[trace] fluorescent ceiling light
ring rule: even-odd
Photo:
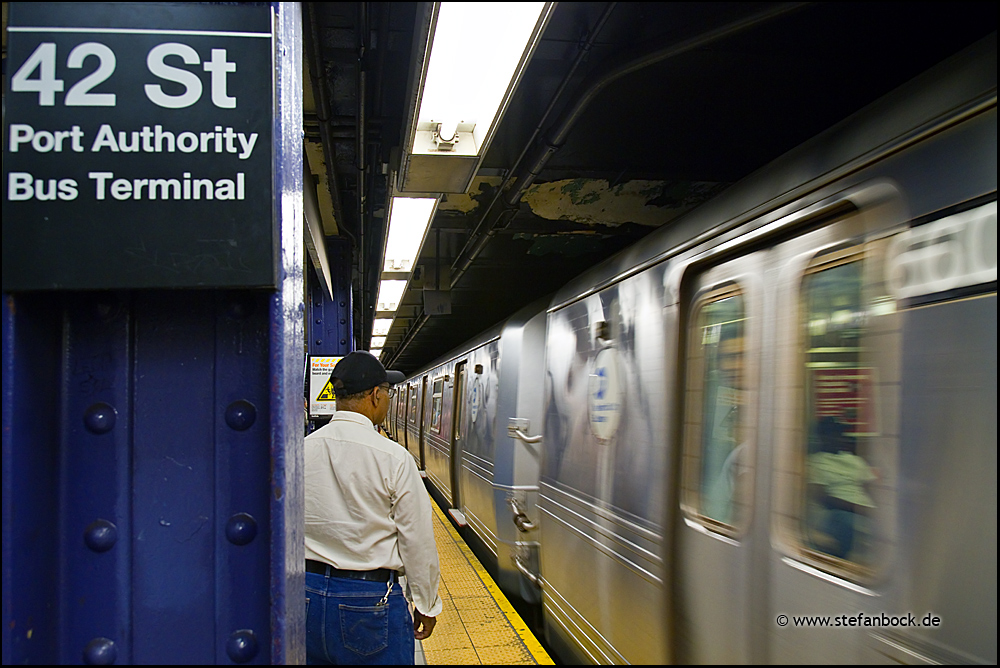
[[[390,330],[393,319],[389,318],[377,318],[374,320],[373,331],[373,335],[378,336],[386,336]]]
[[[383,271],[388,272],[410,272],[422,244],[436,202],[435,198],[391,197],[389,220],[389,231],[387,237]]]
[[[464,154],[477,155],[495,120],[547,2],[442,2],[438,13],[429,63],[418,115],[418,130],[434,130],[439,122],[459,131],[471,132],[475,147],[461,147]]]
[[[376,311],[396,311],[408,280],[381,280],[377,300]]]
[[[371,347],[381,349],[384,345],[386,338],[385,336],[373,336],[370,343]]]
[[[371,349],[369,352],[374,356],[378,358],[381,354],[382,353],[382,349]]]
[[[429,4],[425,14],[420,15],[422,57],[415,63],[416,89],[408,114],[406,148],[396,182],[399,191],[410,193],[466,193],[479,168],[512,96],[552,13],[555,2],[439,2]]]

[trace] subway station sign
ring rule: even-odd
[[[277,239],[272,205],[273,35],[270,6],[177,3],[10,3],[7,60],[8,83],[3,145],[3,290],[174,288],[179,287],[266,287],[276,285]]]

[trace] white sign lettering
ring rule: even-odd
[[[174,109],[190,107],[201,99],[203,88],[200,78],[192,71],[167,64],[167,57],[179,57],[185,65],[200,66],[211,75],[211,100],[217,108],[236,109],[237,99],[228,94],[228,75],[237,71],[237,64],[229,61],[226,49],[211,49],[211,58],[203,63],[200,54],[191,46],[173,41],[154,46],[147,55],[146,64],[150,73],[166,81],[182,85],[185,92],[175,95],[165,93],[161,84],[144,84],[144,91],[148,99],[160,107]],[[98,42],[87,42],[75,46],[67,56],[66,67],[72,69],[81,69],[89,56],[97,56],[98,68],[81,79],[69,89],[63,102],[65,106],[116,106],[117,96],[113,93],[92,93],[91,90],[110,78],[115,72],[117,61],[114,51],[106,45]],[[38,93],[38,106],[55,106],[57,94],[65,89],[65,80],[56,78],[57,46],[54,42],[41,42],[11,78],[11,91]]]
[[[897,300],[915,297],[993,281],[997,280],[997,202],[993,202],[902,232],[894,237],[889,247],[887,267],[887,279]]]

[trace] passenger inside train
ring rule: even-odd
[[[705,362],[705,397],[701,493],[703,501],[702,514],[724,524],[733,524],[738,511],[734,492],[741,474],[742,454],[746,448],[743,436],[745,422],[740,419],[741,409],[745,403],[743,362],[744,352],[744,321],[743,298],[738,294],[733,294],[708,304],[701,311],[703,336],[701,341]]]
[[[807,501],[805,522],[810,547],[837,558],[865,566],[871,562],[875,486],[879,479],[876,467],[872,467],[862,451],[868,447],[868,437],[878,429],[870,404],[871,380],[886,359],[862,360],[862,352],[870,332],[871,318],[861,306],[864,262],[856,260],[827,267],[808,276],[805,284],[808,312],[806,324],[809,356],[807,366],[813,377],[808,397],[812,419],[806,464]]]
[[[871,493],[871,486],[878,478],[877,473],[863,458],[856,454],[856,437],[848,432],[849,426],[832,417],[823,417],[818,424],[820,451],[809,456],[808,486],[811,501],[807,521],[813,529],[811,536],[814,547],[839,558],[858,560],[860,555],[855,554],[855,544],[864,545],[863,535],[868,533],[867,517],[874,504]]]

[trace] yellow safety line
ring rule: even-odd
[[[539,665],[556,665],[541,645],[485,569],[432,498],[431,504],[438,517],[443,523],[449,533],[492,596],[528,650]]]

